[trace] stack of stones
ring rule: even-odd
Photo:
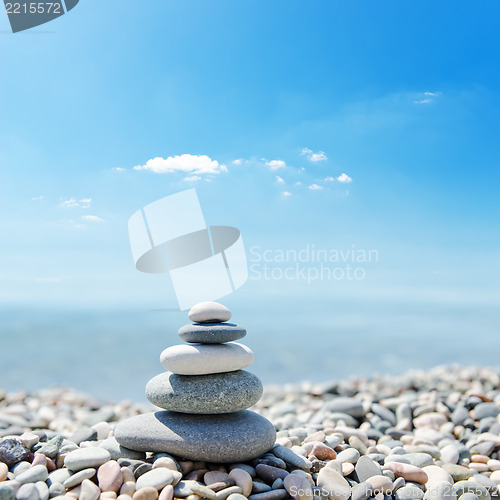
[[[189,313],[189,319],[194,323],[183,326],[179,331],[179,335],[187,344],[172,346],[162,352],[160,358],[162,365],[167,371],[151,379],[146,386],[146,397],[155,405],[165,410],[133,417],[118,424],[115,430],[115,437],[122,446],[138,451],[149,452],[165,452],[188,459],[219,463],[246,461],[257,457],[271,448],[274,444],[276,436],[274,427],[266,418],[246,409],[259,401],[263,390],[261,381],[254,375],[244,370],[254,361],[254,354],[247,346],[234,342],[246,336],[246,329],[227,321],[231,318],[231,312],[223,305],[213,302],[204,302],[193,306]]]

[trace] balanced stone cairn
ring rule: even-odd
[[[231,312],[224,306],[215,302],[203,302],[192,307],[188,315],[193,324],[184,325],[178,332],[181,339],[188,343],[167,348],[161,353],[160,360],[167,372],[158,375],[149,381],[146,387],[146,396],[151,403],[166,410],[132,417],[118,424],[115,430],[115,438],[123,447],[142,452],[166,452],[186,459],[218,463],[225,463],[251,460],[268,451],[275,444],[276,434],[274,426],[264,417],[247,409],[259,401],[263,391],[262,383],[255,375],[243,370],[254,362],[254,354],[248,347],[234,341],[245,337],[247,331],[238,325],[226,322],[231,318]]]

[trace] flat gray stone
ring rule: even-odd
[[[361,400],[359,399],[348,397],[344,397],[340,396],[342,397],[337,397],[325,403],[324,407],[327,411],[336,412],[346,413],[351,416],[356,418],[363,417],[366,413]]]
[[[196,414],[218,414],[234,412],[246,409],[258,402],[262,395],[263,387],[258,377],[244,370],[239,370],[226,373],[193,376],[177,375],[169,372],[160,374],[149,381],[146,387],[146,396],[150,402],[159,407],[164,409],[183,413]]]
[[[229,343],[205,345],[205,344],[176,345],[167,348],[160,354],[160,360],[164,368],[168,371],[182,375],[204,375],[216,373],[221,373],[240,370],[252,364],[254,360],[254,354],[247,346],[234,342]]]
[[[191,415],[168,411],[162,411],[136,416],[119,423],[115,429],[115,437],[122,446],[139,451],[150,452],[166,452],[186,459],[218,463],[243,462],[256,458],[270,449],[275,444],[276,434],[274,426],[265,418],[251,411],[244,410],[236,413],[213,415]]]
[[[36,465],[31,467],[17,476],[15,480],[22,484],[33,483],[40,481],[45,481],[48,477],[48,471],[46,467],[42,465]]]
[[[111,459],[110,453],[105,449],[98,447],[92,447],[88,448],[82,448],[71,452],[64,458],[64,465],[71,471],[75,472],[89,468],[96,468],[103,464]]]
[[[397,422],[395,414],[389,409],[382,405],[378,403],[372,403],[371,407],[371,411],[376,415],[388,422],[393,426],[395,426]]]
[[[312,468],[312,462],[303,456],[288,448],[284,446],[278,444],[271,449],[271,452],[277,457],[281,459],[291,465],[300,469],[309,470]]]
[[[366,500],[371,497],[372,493],[372,487],[370,483],[366,482],[361,482],[353,486],[351,492],[351,500]]]
[[[484,402],[475,406],[474,411],[477,420],[480,420],[484,418],[491,417],[496,417],[500,412],[500,408],[494,403],[484,403]]]
[[[19,489],[16,494],[16,500],[40,500],[39,492],[34,483],[28,483],[22,485]]]
[[[347,448],[337,454],[336,460],[342,463],[347,462],[345,463],[350,463],[355,464],[358,460],[360,458],[360,454],[358,450],[354,448]]]
[[[237,340],[246,336],[246,329],[238,325],[231,323],[213,323],[209,324],[196,323],[186,325],[180,328],[178,332],[179,337],[184,341],[189,343],[218,344]]]
[[[406,485],[397,490],[395,494],[395,500],[419,500],[423,499],[424,495],[424,491],[416,486],[410,485]]]
[[[9,481],[4,481],[6,482],[0,482],[0,500],[15,500],[16,492],[15,488],[13,488]]]
[[[382,470],[379,464],[373,460],[366,456],[361,456],[358,460],[355,467],[356,474],[360,483],[364,482],[371,477],[382,474]]]
[[[140,476],[137,480],[136,485],[136,489],[138,490],[145,487],[153,487],[160,491],[167,485],[171,484],[173,482],[174,478],[172,471],[164,467],[160,467],[147,472]]]

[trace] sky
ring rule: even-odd
[[[421,2],[336,0],[173,1],[83,0],[70,12],[46,25],[12,35],[5,12],[0,12],[0,268],[0,305],[8,333],[15,330],[13,318],[25,317],[27,328],[41,328],[36,311],[52,312],[51,328],[69,328],[70,319],[58,320],[60,310],[102,311],[145,311],[178,309],[169,276],[143,274],[135,269],[128,242],[127,221],[135,211],[159,198],[195,187],[207,223],[240,228],[251,268],[250,279],[241,289],[222,300],[256,329],[261,321],[300,337],[305,328],[346,338],[353,327],[380,338],[431,331],[436,335],[479,336],[484,345],[495,341],[499,322],[499,211],[500,55],[497,32],[500,7],[494,2],[475,3],[464,1]],[[307,249],[373,251],[377,258],[359,265],[361,279],[265,279],[261,276],[264,251],[277,271],[295,263],[277,262],[279,252]],[[181,327],[183,314],[164,321]]]

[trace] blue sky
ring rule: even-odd
[[[378,304],[385,312],[377,319],[379,328],[410,305],[415,331],[432,321],[431,307],[443,312],[438,332],[451,331],[464,321],[446,314],[447,307],[469,308],[466,324],[492,335],[498,331],[499,234],[498,223],[500,76],[497,24],[500,8],[495,2],[304,1],[172,1],[82,0],[74,10],[51,23],[21,34],[10,34],[6,15],[0,14],[0,194],[2,246],[0,300],[5,307],[81,308],[175,307],[175,299],[166,276],[143,275],[134,269],[128,244],[127,220],[138,208],[169,194],[195,186],[208,223],[233,225],[241,229],[247,250],[256,245],[263,249],[301,249],[308,245],[329,249],[377,249],[380,260],[367,266],[365,280],[322,282],[252,280],[225,301],[239,310],[263,307],[263,301],[285,319],[289,311],[306,316],[317,307],[330,324],[342,331],[343,306],[360,311],[356,317],[367,330],[372,319],[361,304]],[[198,157],[206,155],[217,173],[205,173]],[[159,157],[154,169],[133,169]],[[167,166],[188,171],[154,172]]]

